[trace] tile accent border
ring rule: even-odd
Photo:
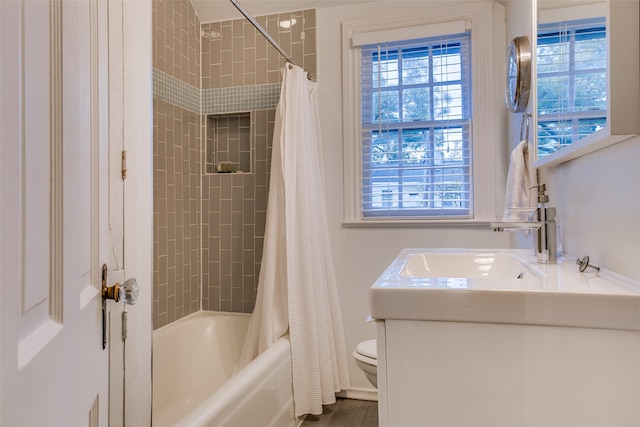
[[[275,109],[280,96],[281,83],[277,83],[201,90],[155,68],[153,68],[153,97],[198,114],[221,114],[248,111]]]
[[[220,114],[236,112],[275,109],[280,96],[281,87],[281,83],[266,84],[247,86],[242,86],[226,88],[208,89],[203,90],[202,95],[202,114]]]
[[[153,70],[153,97],[195,113],[200,114],[201,108],[201,90],[155,68]]]

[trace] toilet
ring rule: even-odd
[[[353,356],[357,365],[365,374],[370,383],[377,388],[377,357],[376,338],[359,343],[353,352]]]

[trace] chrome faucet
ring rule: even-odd
[[[536,229],[537,233],[535,242],[534,242],[537,260],[540,263],[546,263],[553,264],[557,263],[557,255],[556,208],[546,206],[550,198],[546,193],[546,185],[543,183],[530,187],[539,189],[537,199],[538,207],[532,211],[529,217],[529,222],[493,222],[492,227],[494,231],[516,231],[521,230]]]
[[[557,263],[557,240],[556,223],[555,219],[556,215],[556,207],[547,207],[546,204],[549,200],[548,194],[545,194],[546,188],[546,184],[539,184],[536,186],[538,189],[538,206],[535,212],[536,219],[540,226],[537,230],[536,253],[538,263]]]

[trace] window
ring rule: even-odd
[[[465,33],[397,42],[368,44],[361,47],[362,179],[362,216],[367,217],[469,217],[471,208],[471,143],[470,139],[471,107],[470,34]]]
[[[432,226],[447,225],[484,227],[501,212],[505,170],[500,161],[507,145],[502,131],[506,126],[503,105],[504,75],[496,71],[496,64],[504,63],[504,7],[496,2],[475,2],[462,9],[456,4],[443,2],[439,5],[416,10],[409,16],[384,15],[342,23],[343,76],[344,226],[368,225],[375,226],[418,224]]]
[[[605,17],[558,22],[539,25],[537,43],[538,141],[538,156],[541,157],[552,153],[606,127],[607,103],[607,57],[606,26]]]

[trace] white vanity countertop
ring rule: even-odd
[[[375,319],[417,320],[581,327],[640,331],[640,283],[604,270],[598,271],[590,269],[581,274],[574,260],[559,258],[557,264],[538,264],[531,250],[443,249],[404,249],[383,273],[370,289],[370,314]],[[453,254],[455,262],[459,262],[460,253],[467,257],[476,255],[488,259],[497,254],[507,254],[521,262],[524,274],[520,279],[509,273],[504,273],[505,277],[491,278],[481,277],[467,278],[474,274],[464,273],[461,278],[447,271],[446,277],[426,277],[427,273],[407,274],[408,262],[435,255],[434,262]]]

